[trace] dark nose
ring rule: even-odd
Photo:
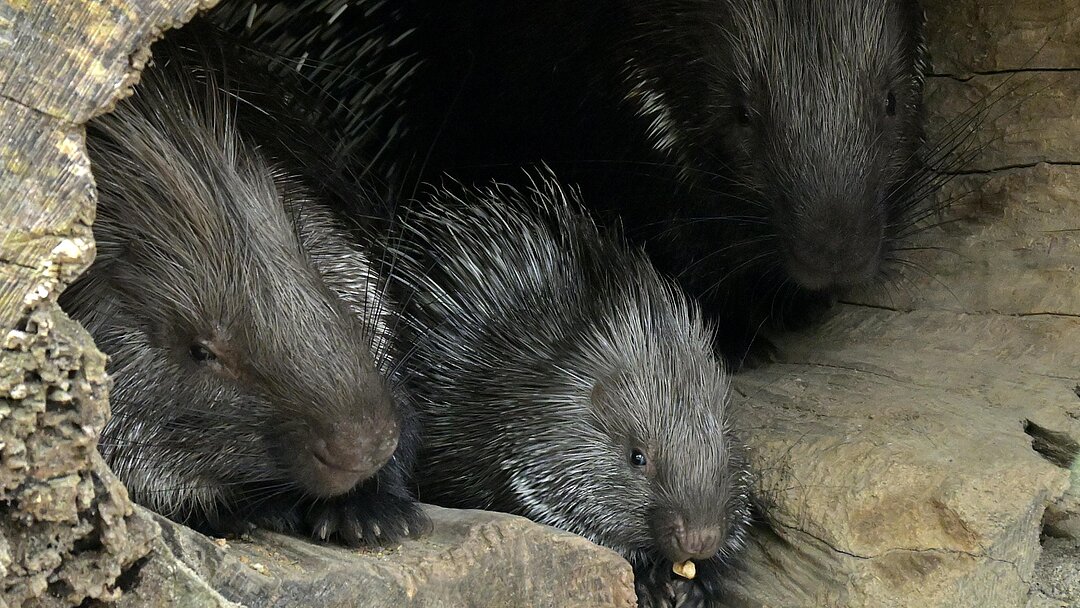
[[[809,217],[801,219],[793,232],[785,238],[786,259],[785,264],[789,275],[804,288],[815,290],[850,287],[872,281],[880,269],[884,238],[882,225],[864,218],[821,218]]]
[[[314,432],[311,451],[314,462],[315,481],[322,494],[334,495],[346,492],[360,482],[372,476],[392,458],[398,442],[398,426],[396,420],[390,419],[334,422]]]
[[[690,559],[697,559],[701,560],[711,558],[720,550],[723,535],[719,527],[698,527],[684,529],[682,534],[676,534],[676,545],[681,554],[672,556],[678,558],[672,561],[684,561]]]
[[[688,523],[682,515],[669,512],[658,517],[654,522],[657,541],[661,549],[672,562],[681,562],[691,559],[702,560],[710,558],[719,552],[725,537],[723,522],[706,525]]]

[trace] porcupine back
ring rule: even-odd
[[[481,0],[447,3],[436,0],[414,0],[414,44],[426,70],[415,82],[410,98],[425,107],[410,110],[411,132],[436,139],[424,178],[446,172],[468,182],[503,179],[522,165],[542,161],[556,167],[563,179],[581,184],[586,204],[607,221],[622,219],[632,240],[646,245],[655,262],[699,298],[720,326],[718,347],[737,363],[764,320],[797,325],[814,317],[821,304],[844,290],[887,280],[897,271],[897,244],[927,207],[929,171],[920,164],[923,77],[928,68],[922,30],[922,10],[915,0],[868,2],[864,0],[613,0],[594,3],[509,1],[494,7]]]
[[[363,161],[361,166],[348,168],[379,187],[383,196],[395,197],[403,193],[410,194],[419,176],[415,166],[422,164],[423,150],[410,147],[407,138],[410,123],[407,119],[413,80],[421,64],[411,43],[414,25],[403,16],[404,3],[385,0],[300,0],[296,2],[256,2],[252,0],[236,0],[216,9],[207,15],[216,24],[264,49],[275,70],[282,74],[301,75],[308,89],[336,100],[328,109],[328,121],[344,134],[338,141],[343,158]]]

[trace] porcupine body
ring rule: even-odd
[[[153,46],[154,59],[133,95],[88,126],[88,146],[99,195],[94,232],[99,254],[93,265],[61,298],[65,309],[86,326],[109,359],[112,415],[100,441],[100,450],[136,501],[171,518],[217,534],[256,525],[355,544],[390,541],[420,529],[424,521],[404,482],[418,443],[414,412],[397,378],[392,334],[398,315],[377,261],[355,236],[355,227],[335,213],[329,201],[339,196],[377,216],[380,205],[360,184],[333,181],[320,159],[333,144],[300,106],[303,97],[227,36],[196,21]]]
[[[631,250],[617,235],[598,229],[576,200],[544,173],[526,190],[503,187],[440,190],[402,216],[396,276],[412,294],[406,310],[412,345],[408,385],[422,413],[424,444],[416,473],[420,499],[448,506],[506,511],[579,534],[626,556],[634,564],[641,606],[694,606],[718,595],[721,581],[743,541],[748,520],[747,466],[727,408],[728,380],[711,348],[711,337],[694,304],[658,274],[643,253]],[[697,561],[699,577],[692,582],[672,577],[671,565],[689,559]]]
[[[847,290],[890,281],[901,264],[903,238],[927,207],[929,170],[921,163],[923,81],[928,65],[923,38],[923,11],[916,0],[606,0],[591,2],[511,0],[507,2],[416,0],[409,2],[416,25],[412,43],[425,65],[410,94],[415,105],[408,115],[417,146],[433,141],[422,179],[446,172],[464,181],[513,180],[517,167],[540,161],[554,166],[564,180],[580,184],[588,207],[608,222],[622,221],[633,241],[645,244],[657,265],[699,299],[719,327],[717,347],[737,366],[761,328],[797,326],[815,318],[824,304]]]

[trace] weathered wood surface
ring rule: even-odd
[[[118,596],[121,573],[131,571],[148,552],[158,530],[151,520],[135,515],[125,491],[96,453],[96,437],[106,419],[104,360],[86,333],[56,308],[58,292],[89,264],[94,253],[89,225],[93,214],[93,183],[83,147],[83,122],[106,108],[134,80],[135,70],[146,58],[145,47],[165,28],[182,23],[196,11],[197,0],[94,1],[56,0],[7,0],[0,4],[0,299],[0,606],[77,604],[88,598],[108,599]]]
[[[632,571],[624,559],[575,535],[554,530],[519,517],[481,511],[464,511],[427,507],[434,527],[429,535],[383,550],[352,550],[261,531],[245,539],[218,543],[158,517],[168,550],[226,598],[253,608],[265,606],[339,608],[365,607],[470,608],[540,607],[551,608],[635,608]],[[140,608],[170,595],[158,591],[157,581],[171,582],[173,574],[158,567],[172,565],[164,559],[145,568],[141,588],[123,598],[117,608]]]

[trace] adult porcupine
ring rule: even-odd
[[[841,290],[882,278],[895,255],[894,244],[920,212],[912,208],[925,193],[917,151],[922,138],[922,92],[926,61],[920,5],[914,0],[609,0],[591,2],[511,0],[507,2],[414,0],[424,18],[412,38],[427,68],[414,82],[413,97],[428,105],[410,112],[409,120],[429,122],[411,129],[421,139],[437,139],[428,164],[429,176],[446,170],[462,178],[489,179],[496,169],[541,160],[553,164],[565,178],[582,184],[586,203],[597,211],[621,213],[632,237],[645,242],[662,269],[677,276],[723,323],[720,346],[737,359],[764,318],[794,321],[813,304]],[[458,99],[447,116],[447,99]]]
[[[324,140],[298,107],[302,98],[217,31],[193,23],[153,47],[154,65],[146,69],[134,95],[88,126],[88,147],[100,196],[94,230],[99,255],[91,268],[63,297],[64,308],[87,327],[110,360],[112,418],[103,432],[100,450],[137,501],[169,517],[214,533],[254,524],[357,544],[391,540],[419,528],[423,518],[403,482],[417,445],[414,415],[395,375],[389,333],[397,318],[373,260],[325,203],[338,192],[347,193],[374,214],[376,207],[354,183],[346,189],[330,183],[318,160]]]
[[[501,186],[455,194],[446,190],[403,217],[397,276],[413,294],[405,315],[412,330],[408,385],[421,412],[425,439],[417,469],[420,499],[450,506],[508,511],[579,534],[622,553],[634,564],[642,606],[692,606],[718,594],[721,575],[743,541],[748,517],[748,472],[726,411],[728,384],[696,308],[676,287],[663,280],[641,252],[631,251],[621,240],[601,231],[549,176],[542,176],[528,192]],[[672,578],[672,562],[701,559],[696,583]]]

